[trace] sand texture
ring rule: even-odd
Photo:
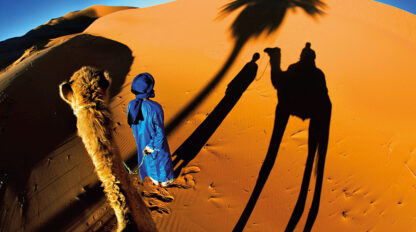
[[[316,64],[324,72],[332,109],[328,147],[318,212],[312,231],[416,231],[416,183],[416,90],[416,16],[370,0],[326,0],[325,14],[310,17],[301,8],[288,9],[282,22],[270,34],[262,33],[258,36],[234,38],[229,26],[244,12],[243,8],[221,17],[221,9],[229,0],[178,0],[173,2],[147,8],[118,11],[95,20],[83,33],[57,42],[50,48],[27,58],[0,74],[0,148],[0,167],[2,182],[0,190],[0,230],[5,231],[110,231],[114,220],[103,196],[87,154],[80,140],[76,135],[75,118],[67,105],[59,99],[58,85],[81,66],[90,65],[109,70],[112,80],[110,108],[113,114],[115,142],[130,165],[135,164],[136,145],[126,117],[127,104],[135,96],[129,92],[132,79],[141,72],[150,72],[155,78],[155,100],[163,106],[167,134],[177,173],[181,172],[178,183],[165,191],[142,184],[137,184],[149,206],[159,231],[261,231],[282,231],[293,225],[296,231],[303,231],[310,211],[315,188],[316,171],[307,164],[309,119],[290,117],[280,143],[272,138],[276,106],[278,102],[276,91],[271,82],[269,56],[262,49],[269,47],[281,47],[283,69],[298,61],[302,49],[309,40],[316,53]],[[260,53],[257,75],[241,96],[232,98],[225,94],[227,87],[256,51]],[[301,189],[305,168],[311,168],[309,185]],[[305,199],[304,210],[293,213],[296,203],[301,202],[300,191]],[[279,147],[276,157],[268,148]],[[260,25],[262,18],[252,17]]]

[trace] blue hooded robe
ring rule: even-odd
[[[145,157],[142,165],[139,170],[140,176],[142,180],[148,175],[156,185],[158,182],[167,183],[173,181],[174,176],[171,156],[164,129],[164,114],[161,105],[154,101],[144,99],[154,96],[153,88],[154,82],[150,74],[146,73],[142,74],[139,74],[132,83],[132,92],[136,94],[136,99],[129,102],[127,114],[128,114],[128,121],[132,129],[135,138],[138,151],[138,160],[140,165],[143,158],[143,150],[147,147],[155,151]]]

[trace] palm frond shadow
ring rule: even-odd
[[[326,5],[320,0],[235,0],[225,5],[219,12],[220,16],[227,16],[237,9],[244,7],[230,27],[234,40],[234,46],[230,54],[218,72],[204,88],[198,93],[194,99],[190,102],[179,112],[172,119],[167,125],[165,129],[167,135],[171,134],[180,124],[183,120],[201,104],[214,88],[218,85],[230,68],[249,39],[257,37],[264,32],[270,34],[279,28],[288,10],[300,8],[312,17],[323,14],[323,9]]]

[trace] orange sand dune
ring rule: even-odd
[[[411,231],[415,229],[413,209],[416,205],[414,188],[415,184],[414,141],[416,106],[412,101],[416,96],[412,86],[415,82],[416,40],[414,32],[416,19],[414,15],[371,1],[327,1],[326,15],[313,20],[301,11],[290,12],[277,32],[268,38],[261,37],[248,43],[222,82],[192,114],[186,118],[177,130],[169,136],[169,142],[174,152],[214,108],[224,95],[226,86],[253,54],[271,46],[281,46],[283,67],[298,60],[300,52],[306,41],[310,41],[317,54],[317,65],[324,71],[333,107],[329,145],[319,214],[313,229],[317,231]],[[132,49],[135,59],[132,66],[131,77],[140,72],[147,71],[156,76],[156,98],[164,106],[167,124],[198,93],[222,65],[233,45],[228,28],[236,14],[218,20],[218,11],[227,1],[189,1],[183,0],[155,7],[119,12],[96,22],[85,32],[107,37],[125,44]],[[271,84],[267,56],[262,52],[257,78],[196,157],[192,163],[201,167],[194,193],[187,192],[185,196],[178,195],[172,206],[172,214],[158,219],[161,231],[177,231],[183,228],[210,231],[229,231],[235,226],[251,194],[268,147],[273,125],[276,94]],[[307,152],[307,137],[308,121],[303,122],[296,118],[290,118],[274,167],[246,226],[246,231],[282,231],[286,227],[299,194]],[[314,189],[312,185],[303,216],[297,228],[302,231]],[[119,94],[132,97],[127,88]],[[123,146],[126,150],[135,149],[132,144]],[[119,30],[105,30],[108,26]],[[120,112],[123,108],[116,108],[113,112]],[[123,122],[124,114],[118,119]],[[131,136],[125,127],[127,137]]]
[[[232,231],[240,219],[253,191],[270,144],[277,102],[276,91],[271,84],[269,59],[262,49],[279,46],[282,50],[282,66],[285,70],[289,64],[296,62],[306,41],[310,41],[317,55],[316,64],[325,74],[330,97],[333,105],[328,149],[318,214],[312,231],[415,231],[416,227],[414,208],[416,208],[416,146],[415,142],[416,94],[412,87],[416,84],[414,67],[416,59],[416,16],[370,0],[326,1],[325,15],[310,18],[300,9],[289,11],[277,31],[268,36],[264,34],[247,42],[226,74],[192,111],[173,126],[173,120],[205,88],[225,62],[235,43],[228,28],[241,11],[235,12],[225,17],[219,17],[220,8],[230,1],[222,0],[180,0],[148,8],[119,11],[96,20],[84,33],[92,36],[75,37],[38,57],[23,62],[0,76],[2,111],[12,113],[1,121],[0,145],[7,148],[0,161],[18,169],[24,162],[27,173],[16,178],[21,188],[12,188],[11,180],[1,191],[2,201],[7,203],[7,210],[1,209],[1,226],[8,231],[21,231],[25,228],[46,229],[52,228],[69,231],[97,230],[109,218],[104,214],[103,200],[85,204],[85,199],[103,199],[94,190],[96,181],[86,154],[79,140],[70,136],[75,133],[74,118],[68,108],[58,98],[57,83],[66,78],[78,65],[91,64],[107,68],[116,75],[112,78],[118,82],[110,105],[113,113],[116,142],[126,160],[136,153],[134,139],[126,122],[126,105],[134,97],[130,92],[130,84],[136,74],[147,71],[155,76],[156,100],[163,106],[171,151],[180,157],[191,157],[188,165],[200,167],[200,173],[194,174],[195,186],[190,189],[168,188],[174,199],[163,214],[153,214],[160,231]],[[309,120],[290,117],[272,170],[253,209],[249,211],[244,231],[283,231],[288,224],[299,195],[307,154]],[[215,132],[208,133],[210,128],[202,128],[209,139],[202,147],[184,142],[188,139],[198,142],[202,139],[190,137],[223,98],[228,84],[251,58],[255,51],[261,54],[257,76],[222,122],[217,122]],[[315,175],[312,174],[304,212],[294,231],[302,231],[308,215],[314,191]],[[91,41],[97,41],[97,47],[89,48]],[[176,152],[186,146],[185,155]],[[48,107],[32,103],[40,101]]]

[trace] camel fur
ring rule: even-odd
[[[92,161],[99,179],[102,183],[103,188],[109,203],[114,210],[117,220],[117,231],[137,230],[140,231],[156,231],[156,228],[148,209],[133,185],[128,174],[122,164],[122,160],[118,150],[113,146],[112,129],[112,121],[110,117],[110,113],[107,107],[108,91],[111,81],[108,73],[92,67],[83,67],[74,73],[68,82],[65,82],[60,85],[60,97],[71,106],[77,118],[77,124],[78,134],[81,138]]]

